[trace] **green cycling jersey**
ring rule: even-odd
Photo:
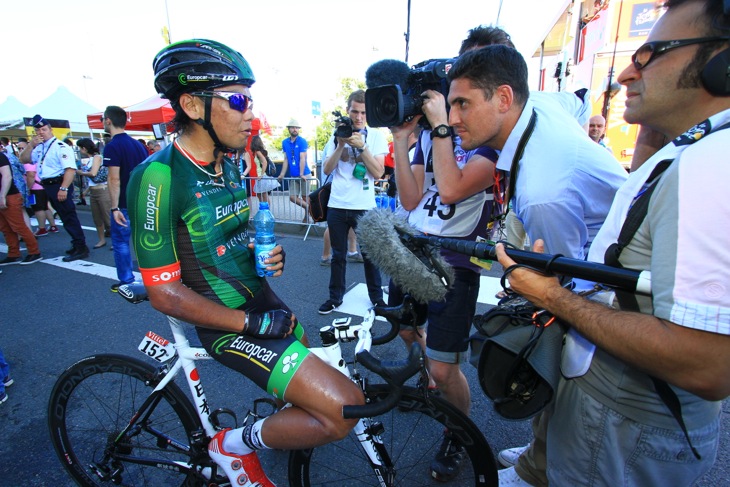
[[[133,171],[127,190],[128,209],[132,231],[132,240],[145,286],[153,286],[180,280],[188,287],[207,298],[231,308],[240,308],[262,288],[262,280],[256,275],[253,254],[248,247],[249,239],[248,230],[249,208],[245,189],[241,184],[239,171],[230,159],[224,157],[221,176],[212,174],[212,164],[197,164],[173,144],[156,153]]]

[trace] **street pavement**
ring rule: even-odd
[[[147,303],[132,305],[108,289],[116,280],[110,238],[106,247],[92,251],[88,259],[65,265],[60,259],[71,242],[62,227],[61,232],[38,239],[45,261],[29,266],[4,266],[0,275],[0,346],[9,362],[15,383],[6,390],[10,398],[0,408],[0,487],[74,485],[63,469],[51,446],[48,433],[46,410],[51,388],[60,373],[79,359],[97,353],[111,352],[142,358],[136,348],[148,329],[171,339],[166,319]],[[272,286],[294,311],[316,344],[318,328],[341,316],[361,316],[368,304],[362,264],[347,263],[348,294],[341,308],[327,316],[318,315],[317,309],[328,297],[329,268],[318,265],[322,249],[322,227],[314,228],[304,241],[304,227],[283,226],[277,229],[277,238],[287,251],[286,271],[282,277],[270,280]],[[531,436],[529,421],[506,421],[494,412],[491,402],[482,392],[473,367],[466,364],[463,368],[472,389],[472,418],[484,434],[495,455],[500,449],[526,444]],[[255,399],[266,395],[242,376],[214,362],[198,364],[212,408],[226,407],[235,411],[241,421]],[[723,404],[723,432],[717,460],[714,469],[695,485],[703,487],[730,485],[730,401]],[[266,451],[261,454],[262,463],[274,482],[281,486],[286,485],[287,451]],[[500,266],[496,263],[493,270],[484,272],[478,312],[484,312],[491,306]],[[97,242],[88,207],[78,207],[89,247]],[[399,342],[382,346],[382,356],[392,357],[406,352]],[[7,249],[0,237],[0,258]],[[191,328],[189,335],[193,343],[198,342]]]

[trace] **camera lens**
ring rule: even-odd
[[[398,85],[391,85],[366,90],[366,113],[368,124],[373,127],[388,127],[400,125],[404,119],[404,106],[402,93]]]

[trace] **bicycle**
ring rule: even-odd
[[[104,354],[82,359],[64,370],[52,390],[47,415],[54,449],[67,471],[80,486],[110,485],[157,486],[165,485],[205,486],[230,485],[225,475],[208,456],[207,444],[220,427],[220,416],[236,414],[226,409],[211,410],[195,365],[196,360],[212,360],[203,348],[191,347],[185,335],[184,325],[175,318],[167,316],[175,342],[171,342],[149,331],[138,348],[149,357],[161,363],[157,366],[124,355]],[[290,486],[350,485],[429,485],[437,482],[429,476],[429,466],[443,437],[444,428],[465,447],[464,466],[452,485],[497,485],[497,469],[490,447],[475,424],[447,402],[422,387],[405,386],[404,383],[424,368],[420,349],[412,349],[407,361],[384,364],[369,353],[370,347],[392,340],[398,334],[398,323],[409,308],[409,302],[399,307],[380,310],[390,327],[384,335],[372,336],[371,329],[375,325],[375,309],[370,309],[360,324],[352,324],[349,318],[337,319],[319,331],[324,346],[310,349],[361,386],[366,398],[366,405],[344,408],[345,417],[362,417],[347,439],[308,450],[291,451],[288,466]],[[380,375],[386,383],[373,384],[350,363],[344,362],[341,344],[356,341],[355,356],[358,363]],[[135,304],[147,300],[143,285],[120,285],[119,294]],[[173,380],[182,369],[193,400],[193,403]],[[247,417],[258,417],[257,402],[270,403],[269,399],[258,399]],[[376,421],[371,418],[385,414]]]

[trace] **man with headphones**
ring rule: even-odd
[[[600,293],[601,302],[589,300],[563,289],[555,278],[517,267],[508,275],[512,289],[573,327],[596,346],[585,348],[585,371],[561,380],[547,432],[547,478],[550,485],[693,485],[712,467],[718,450],[721,401],[730,395],[730,290],[729,232],[720,230],[730,225],[730,202],[726,196],[730,170],[726,156],[730,147],[730,92],[730,0],[668,0],[663,15],[617,80],[627,88],[625,119],[661,134],[670,142],[634,171],[618,192],[606,220],[590,248],[588,260],[651,272],[652,296]],[[505,269],[516,264],[498,244],[498,259]],[[535,250],[543,251],[542,241],[536,241]],[[513,481],[510,485],[530,485]]]

